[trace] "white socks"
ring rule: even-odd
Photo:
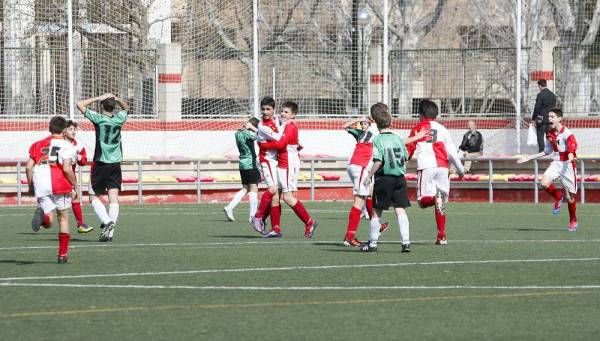
[[[103,224],[108,224],[111,220],[111,219],[108,214],[104,205],[99,199],[95,198],[91,203],[95,213],[102,223]]]
[[[245,188],[243,188],[236,193],[231,201],[227,206],[230,210],[232,210],[238,205],[245,195],[246,195],[247,191]]]
[[[402,244],[409,244],[410,242],[409,226],[409,222],[408,217],[406,213],[397,216],[398,223],[399,225],[400,237]]]
[[[381,225],[379,221],[379,217],[375,218],[374,216],[370,221],[370,228],[369,239],[371,246],[377,246],[377,242],[380,235],[380,229]]]
[[[109,210],[108,214],[110,218],[110,220],[116,224],[117,222],[118,217],[119,213],[119,204],[117,203],[111,204],[113,203],[109,204]]]
[[[257,210],[258,204],[257,192],[250,192],[249,194],[248,192],[249,202],[250,216],[251,218],[255,216]]]

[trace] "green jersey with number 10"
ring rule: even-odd
[[[392,132],[385,132],[376,136],[373,140],[373,161],[382,161],[382,165],[376,173],[376,175],[395,176],[400,176],[405,174],[406,170],[406,166],[405,164],[408,159],[408,153],[401,137]]]
[[[96,137],[95,145],[94,162],[113,163],[118,163],[122,162],[123,156],[121,138],[121,129],[128,116],[126,111],[122,110],[111,116],[100,114],[89,109],[87,109],[84,116],[94,124]]]

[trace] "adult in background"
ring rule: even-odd
[[[556,97],[554,93],[547,88],[547,82],[544,78],[537,81],[540,91],[537,96],[532,117],[532,124],[534,124],[536,128],[537,139],[538,143],[538,151],[543,152],[545,148],[545,135],[549,123],[548,114],[551,109],[556,107]]]
[[[483,138],[481,133],[476,130],[476,124],[474,120],[468,120],[468,131],[464,135],[461,143],[459,149],[463,154],[464,157],[468,158],[481,157],[483,154]],[[464,164],[465,173],[470,173],[472,161],[465,161]],[[456,168],[452,167],[454,170]]]

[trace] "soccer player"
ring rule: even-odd
[[[260,101],[262,118],[258,125],[257,140],[259,148],[259,161],[263,178],[268,189],[263,193],[256,212],[252,220],[252,227],[262,235],[265,231],[265,220],[271,213],[271,224],[274,225],[272,214],[273,207],[275,211],[280,210],[279,203],[278,190],[277,167],[277,150],[265,148],[261,143],[263,142],[277,140],[281,137],[281,130],[279,122],[274,116],[275,110],[275,100],[271,97],[266,96]]]
[[[64,132],[65,139],[73,144],[76,152],[76,159],[72,160],[73,172],[76,176],[76,165],[83,166],[87,164],[87,156],[86,151],[83,145],[78,143],[76,139],[76,134],[78,123],[72,120],[67,120],[67,127]],[[72,192],[72,209],[77,222],[77,229],[78,233],[90,233],[94,228],[84,223],[80,200],[78,190]]]
[[[59,225],[59,232],[58,263],[67,263],[70,237],[67,211],[71,206],[71,194],[75,189],[76,181],[71,162],[76,157],[76,153],[71,143],[64,139],[64,131],[67,126],[67,121],[63,117],[55,116],[50,121],[49,126],[50,136],[32,144],[29,150],[29,159],[26,166],[26,174],[29,186],[29,193],[34,194],[39,205],[34,214],[31,225],[34,232],[38,232],[46,215],[48,220],[47,224],[51,224],[51,212],[57,210],[57,218]]]
[[[575,232],[578,226],[576,214],[576,203],[575,196],[577,192],[577,183],[576,158],[577,142],[573,133],[566,127],[562,123],[563,114],[561,109],[555,108],[550,110],[548,115],[549,125],[549,129],[546,133],[545,138],[545,147],[544,151],[536,154],[526,155],[516,162],[521,163],[547,155],[551,155],[553,160],[545,172],[540,185],[549,194],[555,199],[553,210],[553,214],[557,215],[560,211],[564,197],[561,191],[557,190],[553,183],[554,179],[559,178],[565,191],[569,212],[570,222],[569,220],[568,231]]]
[[[91,172],[90,187],[88,191],[90,195],[90,201],[95,212],[101,222],[101,233],[98,240],[102,242],[112,241],[119,212],[118,194],[122,183],[122,173],[121,168],[122,156],[121,128],[127,119],[129,106],[121,99],[111,94],[105,94],[100,96],[79,101],[76,106],[94,125],[96,133],[96,145]],[[98,196],[108,193],[109,207],[108,211]],[[100,112],[96,112],[87,107],[98,101],[100,105]],[[114,112],[118,103],[121,110]]]
[[[231,221],[235,221],[233,214],[233,210],[239,203],[246,194],[248,194],[250,207],[250,223],[256,212],[258,203],[257,199],[258,185],[260,178],[260,174],[258,168],[255,148],[256,134],[259,121],[256,117],[251,117],[235,134],[236,143],[239,153],[239,168],[241,180],[243,188],[235,194],[233,199],[224,209],[227,220]]]
[[[402,245],[401,252],[410,252],[409,220],[405,210],[410,204],[407,193],[407,185],[404,176],[406,169],[405,163],[408,159],[408,154],[403,139],[390,129],[392,119],[387,106],[382,103],[375,103],[370,110],[380,132],[373,140],[373,166],[363,181],[365,187],[370,185],[371,178],[375,175],[373,194],[374,198],[374,208],[370,226],[369,241],[360,250],[368,253],[377,251],[377,245],[380,234],[380,225],[379,220],[382,215],[383,210],[387,210],[392,205],[397,217]]]
[[[308,239],[312,238],[318,225],[317,221],[312,218],[305,208],[301,201],[296,198],[293,193],[297,191],[297,185],[300,167],[298,128],[294,120],[298,110],[298,105],[294,102],[289,101],[283,103],[281,109],[281,117],[284,124],[283,134],[279,140],[260,143],[260,148],[273,149],[277,149],[278,153],[278,163],[277,168],[278,180],[284,202],[292,209],[305,226],[304,235]],[[280,218],[280,207],[273,205],[271,211],[272,230],[262,236],[266,238],[277,238],[281,237]]]
[[[460,178],[464,177],[464,168],[457,154],[457,150],[446,128],[437,121],[438,109],[437,105],[431,100],[422,100],[419,104],[419,123],[413,127],[410,133],[411,137],[424,128],[430,131],[429,135],[407,145],[410,160],[416,154],[417,162],[417,198],[420,208],[435,206],[434,212],[437,229],[436,245],[447,245],[446,226],[446,204],[448,200],[450,187],[449,174],[449,162],[454,165]]]

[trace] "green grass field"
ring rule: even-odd
[[[341,246],[350,203],[310,203],[306,206],[321,223],[312,241],[303,239],[303,227],[290,209],[283,209],[283,239],[263,240],[249,228],[245,203],[235,212],[239,222],[225,223],[221,205],[122,206],[115,242],[97,243],[98,231],[85,235],[73,233],[69,264],[56,265],[56,227],[33,234],[30,228],[31,208],[0,208],[2,235],[0,242],[0,340],[104,339],[109,340],[222,340],[254,339],[259,340],[359,340],[490,339],[513,340],[600,340],[600,204],[579,206],[579,230],[573,234],[566,231],[568,213],[565,206],[559,216],[552,216],[550,204],[451,204],[448,211],[448,246],[433,246],[435,235],[432,209],[410,208],[412,253],[401,254],[396,221],[382,237],[378,252],[366,254]],[[362,221],[358,237],[367,238],[367,221]],[[90,208],[85,207],[87,220],[96,223]]]

